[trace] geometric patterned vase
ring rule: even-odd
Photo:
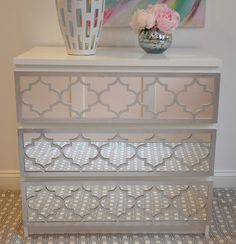
[[[105,0],[56,0],[56,4],[59,23],[60,27],[67,50],[67,53],[71,55],[92,55],[96,54],[96,50],[98,39],[100,35],[103,23],[104,12],[105,6]]]

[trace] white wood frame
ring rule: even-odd
[[[87,174],[85,178],[78,174],[70,174],[58,177],[52,174],[49,178],[34,174],[31,175],[24,173],[22,162],[22,151],[20,152],[22,187],[23,210],[25,235],[37,233],[59,233],[68,232],[93,233],[97,232],[104,233],[117,233],[121,232],[126,233],[148,232],[163,233],[204,233],[208,236],[211,216],[212,194],[212,179],[214,164],[214,150],[212,150],[212,158],[211,169],[208,174],[190,175],[193,177],[175,174],[163,175],[148,175],[144,177],[141,175],[126,175],[116,178],[112,175],[95,179],[92,175]],[[33,224],[27,222],[27,208],[25,196],[25,186],[29,185],[48,184],[68,184],[72,182],[79,183],[84,181],[99,184],[103,183],[110,184],[127,184],[127,180],[131,184],[149,184],[154,185],[159,183],[172,184],[200,184],[208,186],[207,221],[201,222],[193,222],[187,221],[175,223],[165,223],[146,225],[141,223],[137,224],[131,223],[120,226],[116,224],[107,224],[88,225],[79,223],[75,224]],[[63,48],[43,47],[39,47],[31,50],[15,58],[14,62],[16,66],[16,89],[17,101],[19,101],[19,89],[18,79],[21,74],[44,73],[60,73],[65,72],[69,74],[74,73],[89,73],[97,74],[105,73],[134,74],[141,73],[147,75],[151,75],[160,73],[166,76],[177,76],[193,74],[197,76],[201,76],[201,74],[207,74],[211,77],[215,77],[217,89],[214,95],[214,101],[215,111],[213,120],[198,121],[172,120],[164,121],[160,124],[155,121],[120,120],[116,121],[112,120],[97,120],[75,121],[71,124],[66,121],[40,120],[34,121],[21,120],[20,109],[18,102],[17,104],[18,120],[19,124],[18,128],[23,128],[23,130],[19,130],[19,145],[22,150],[22,132],[29,130],[52,130],[66,131],[75,129],[92,130],[95,126],[95,130],[101,131],[105,128],[122,129],[128,130],[131,128],[140,132],[148,128],[156,130],[160,129],[183,131],[187,129],[199,131],[202,129],[214,128],[214,125],[208,124],[217,122],[220,72],[221,60],[196,49],[170,49],[165,55],[155,56],[143,54],[140,50],[134,49],[105,48],[98,50],[96,57],[82,57],[78,58],[67,56]],[[215,131],[213,130],[213,136],[215,139]]]

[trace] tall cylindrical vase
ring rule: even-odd
[[[96,54],[96,50],[98,39],[100,35],[102,28],[104,14],[105,4],[105,0],[56,0],[56,4],[58,17],[61,30],[65,44],[67,49],[67,53],[71,55],[92,55]]]

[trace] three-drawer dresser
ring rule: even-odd
[[[15,74],[17,107],[20,168],[22,180],[22,200],[25,235],[40,233],[201,233],[208,234],[211,216],[212,194],[212,177],[214,170],[214,160],[216,136],[215,124],[217,120],[221,61],[197,49],[169,49],[165,54],[159,55],[144,54],[141,50],[132,48],[99,48],[96,56],[68,56],[63,47],[37,47],[15,58]]]

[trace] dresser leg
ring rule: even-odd
[[[206,239],[210,239],[210,233],[209,235],[210,226],[208,223],[205,228],[205,235]]]
[[[29,232],[27,227],[24,227],[24,237],[28,237],[29,236]]]

